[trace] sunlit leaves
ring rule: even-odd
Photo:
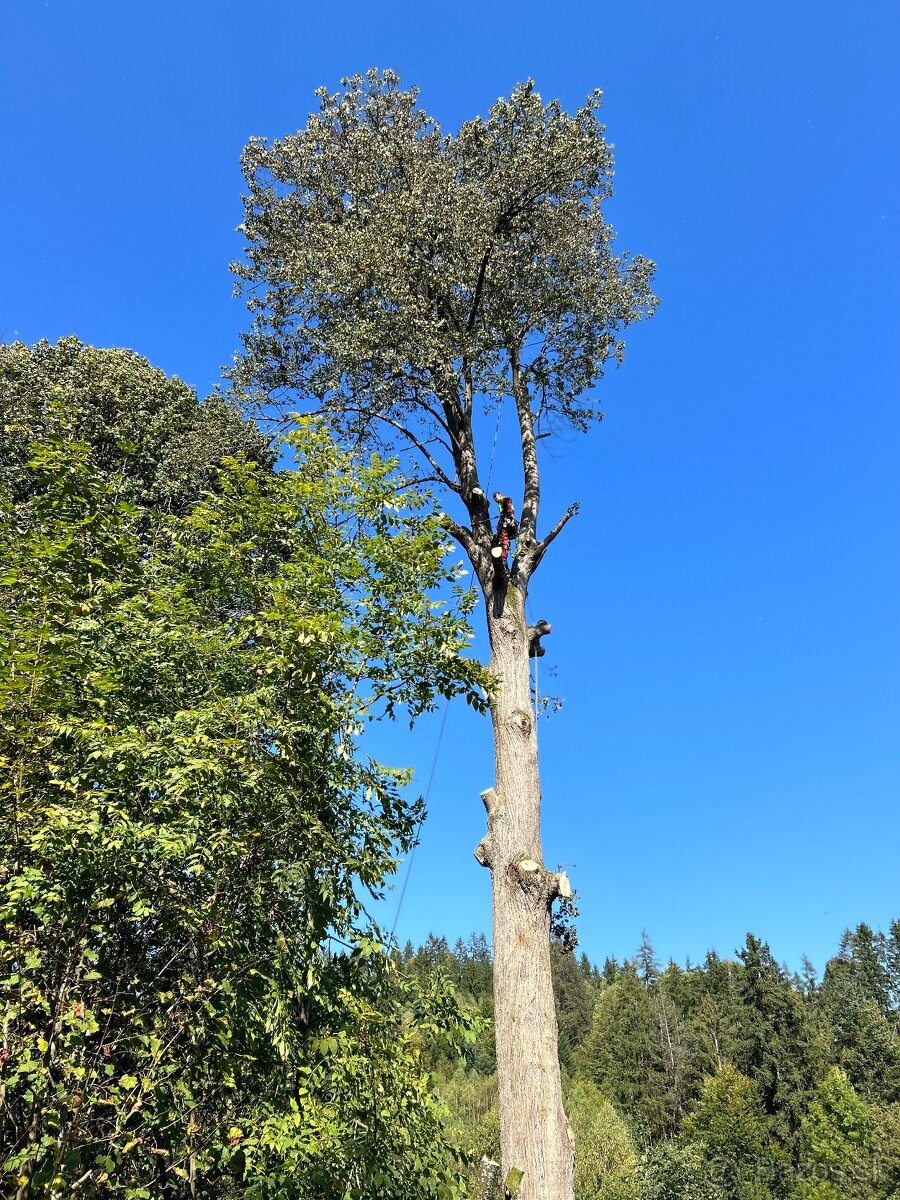
[[[300,1164],[325,1162],[324,1142],[350,1161],[348,1146],[372,1146],[372,1163],[392,1121],[423,1165],[423,1195],[444,1195],[454,1184],[441,1152],[440,1113],[417,1066],[416,1025],[439,1027],[440,1001],[394,995],[360,898],[379,889],[415,829],[420,806],[401,789],[406,777],[365,757],[365,727],[386,709],[414,716],[442,694],[471,691],[483,677],[460,653],[468,645],[463,615],[434,605],[430,592],[452,574],[439,521],[425,499],[406,500],[389,462],[356,460],[336,449],[322,429],[305,423],[290,440],[295,470],[274,474],[245,459],[225,459],[204,494],[175,514],[142,504],[66,421],[33,446],[2,511],[0,558],[7,564],[0,621],[0,990],[4,1015],[0,1128],[4,1174],[33,1197],[79,1188],[82,1195],[179,1196],[187,1179],[204,1179],[208,1194],[312,1195]],[[357,1194],[393,1196],[406,1165],[378,1166],[385,1180]],[[317,1174],[314,1195],[344,1196],[349,1176]],[[377,1101],[380,1122],[365,1130],[358,1123]],[[291,1109],[303,1079],[309,1103]]]
[[[514,355],[524,368],[534,415],[584,426],[597,409],[589,393],[610,363],[623,356],[622,328],[654,310],[652,262],[617,252],[601,206],[611,193],[612,158],[599,117],[601,94],[594,92],[574,115],[564,112],[556,100],[545,104],[530,82],[446,136],[393,73],[373,71],[345,80],[341,92],[319,92],[320,109],[298,133],[270,142],[256,137],[245,149],[247,254],[235,267],[255,320],[235,376],[273,400],[287,387],[317,401],[360,437],[397,439],[397,424],[423,439],[422,448],[453,477],[445,451],[453,458],[447,404],[470,422],[473,390],[489,403],[511,392],[510,363]],[[401,435],[395,444],[409,450],[412,442]]]

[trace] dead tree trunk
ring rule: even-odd
[[[560,876],[546,870],[542,862],[537,735],[530,694],[529,633],[525,618],[526,571],[520,569],[508,587],[495,581],[486,591],[491,654],[489,668],[497,683],[491,706],[495,751],[495,786],[482,793],[488,817],[488,833],[475,852],[480,863],[491,870],[493,901],[493,974],[497,1071],[500,1093],[502,1166],[504,1177],[515,1167],[524,1172],[518,1194],[521,1200],[571,1200],[573,1193],[574,1153],[562,1099],[550,957],[550,909],[559,891]]]

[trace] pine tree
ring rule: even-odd
[[[738,1015],[735,1066],[754,1081],[759,1090],[766,1113],[772,1118],[773,1129],[783,1144],[788,1145],[795,1139],[809,1095],[823,1067],[825,1050],[808,1009],[774,960],[767,945],[748,932],[745,946],[739,953],[741,968],[735,976],[735,994]]]
[[[654,1140],[671,1131],[667,1062],[660,1041],[658,1017],[654,1010],[651,996],[632,966],[628,965],[621,972],[617,980],[601,990],[593,1015],[591,1030],[580,1057],[583,1073],[596,1084],[639,1129],[645,1141]]]
[[[846,1072],[853,1086],[869,1101],[887,1103],[900,1100],[900,1032],[892,1021],[886,1017],[875,997],[881,990],[872,988],[872,976],[865,971],[860,971],[850,955],[842,953],[828,963],[819,996],[819,1008],[826,1020],[833,1047],[832,1057]]]

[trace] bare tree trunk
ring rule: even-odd
[[[530,697],[529,640],[524,608],[526,575],[487,599],[491,655],[489,669],[499,682],[492,704],[496,783],[482,795],[488,814],[488,833],[475,852],[479,862],[491,869],[493,900],[493,975],[497,1061],[501,1123],[501,1154],[504,1177],[515,1167],[524,1172],[518,1194],[521,1200],[573,1200],[574,1155],[570,1131],[563,1107],[550,957],[550,907],[559,890],[559,876],[543,867],[540,830],[540,788],[535,720]]]

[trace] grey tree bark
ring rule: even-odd
[[[488,832],[475,851],[477,860],[490,870],[492,878],[495,1028],[501,1123],[501,1154],[504,1177],[515,1167],[524,1172],[518,1194],[522,1200],[572,1200],[575,1151],[563,1106],[550,956],[551,905],[560,893],[560,876],[543,865],[540,822],[541,802],[536,721],[531,699],[529,649],[537,650],[535,631],[526,624],[525,603],[530,572],[540,550],[525,532],[512,580],[507,584],[505,568],[497,567],[485,579],[483,558],[474,557],[484,589],[491,654],[488,666],[497,683],[491,704],[495,754],[495,784],[482,794],[488,818]]]
[[[574,1151],[563,1107],[557,1043],[557,1026],[550,965],[550,907],[558,892],[559,877],[543,866],[540,826],[540,789],[535,718],[531,705],[527,629],[521,585],[509,587],[502,615],[488,617],[491,646],[490,670],[500,680],[492,704],[496,783],[482,795],[488,815],[488,833],[480,848],[479,861],[490,868],[492,878],[495,1026],[497,1069],[500,1092],[502,1164],[505,1172],[516,1167],[522,1169],[521,1200],[569,1200],[573,1193]]]
[[[530,397],[519,368],[517,347],[509,354],[521,442],[524,493],[516,556],[511,577],[501,562],[491,557],[491,518],[487,498],[478,481],[470,418],[460,421],[456,404],[445,403],[444,410],[451,428],[459,493],[470,515],[470,527],[451,524],[450,529],[468,554],[484,596],[490,647],[489,671],[497,683],[490,702],[495,752],[495,783],[482,794],[488,817],[488,832],[474,853],[492,877],[493,976],[503,1178],[512,1170],[524,1172],[516,1194],[522,1200],[574,1200],[574,1147],[563,1105],[550,955],[551,906],[560,892],[561,877],[543,866],[541,839],[541,799],[536,722],[531,701],[529,654],[541,654],[540,638],[551,631],[546,621],[529,628],[526,618],[527,585],[547,549],[578,509],[574,504],[542,541],[535,537],[541,494]]]

